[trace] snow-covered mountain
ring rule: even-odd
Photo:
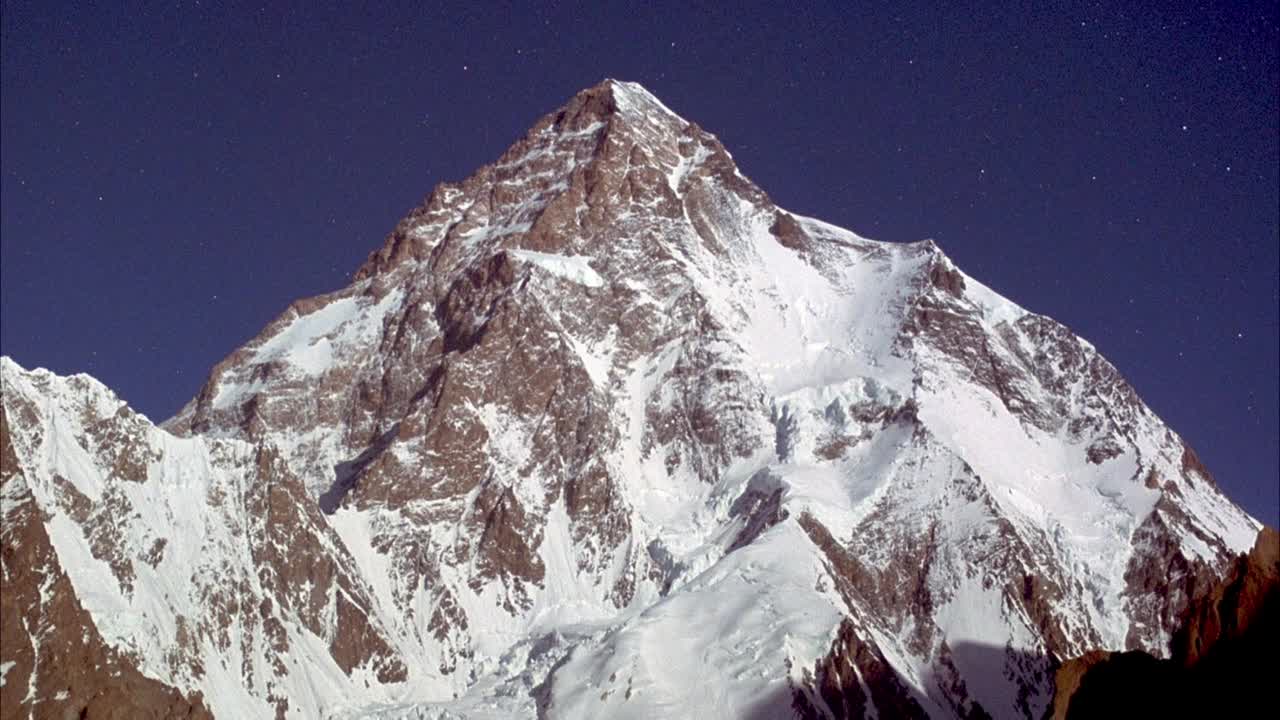
[[[159,429],[90,378],[26,370],[4,359],[1,487],[6,547],[17,546],[15,512],[38,518],[51,549],[38,577],[70,581],[80,620],[39,624],[47,589],[23,596],[30,622],[3,625],[4,719],[92,701],[74,686],[45,691],[45,648],[100,640],[126,664],[222,718],[1041,717],[1059,661],[1093,649],[1140,649],[1163,656],[1181,611],[1253,543],[1260,525],[1223,496],[1189,447],[1158,419],[1096,349],[1053,320],[1025,311],[958,270],[934,243],[884,244],[779,208],[737,169],[720,142],[636,85],[605,80],[541,120],[500,158],[460,183],[441,185],[402,221],[343,290],[298,302],[213,370],[198,396]]]

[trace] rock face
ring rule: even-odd
[[[189,718],[193,720],[211,717],[197,692],[188,697],[158,681],[140,674],[131,660],[105,644],[79,601],[46,532],[40,505],[36,502],[15,454],[5,410],[0,406],[0,498],[3,502],[0,556],[0,577],[5,591],[0,595],[0,647],[4,648],[0,668],[0,720],[24,718]]]
[[[1051,717],[1055,720],[1106,716],[1231,717],[1254,715],[1262,708],[1274,705],[1275,640],[1280,636],[1280,534],[1273,528],[1263,528],[1251,552],[1237,558],[1225,576],[1190,605],[1174,638],[1169,659],[1159,659],[1143,651],[1116,653],[1094,651],[1068,661],[1058,670]]]
[[[1159,421],[1095,349],[1056,322],[1021,309],[960,272],[932,242],[886,245],[781,209],[739,172],[721,143],[634,84],[604,81],[541,120],[500,158],[460,183],[441,185],[400,223],[344,290],[295,303],[251,341],[214,367],[200,394],[158,430],[93,381],[1,364],[16,465],[87,617],[79,621],[146,676],[202,698],[217,717],[1040,717],[1048,707],[1058,662],[1091,649],[1165,651],[1182,615],[1252,542],[1259,526],[1223,496],[1185,443]]]

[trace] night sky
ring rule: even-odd
[[[479,3],[445,9],[351,3],[358,11],[297,4],[172,3],[142,11],[45,1],[3,3],[1,350],[25,366],[94,374],[152,419],[165,419],[196,392],[211,366],[254,334],[295,298],[337,289],[399,219],[440,181],[457,180],[497,156],[540,116],[606,76],[641,82],[677,112],[717,134],[749,175],[781,205],[889,242],[934,238],[964,270],[1022,305],[1066,323],[1116,364],[1150,405],[1194,446],[1231,496],[1260,518],[1277,524],[1280,273],[1280,36],[1276,2],[1145,7],[1148,3],[980,5],[946,12],[894,3],[861,9],[782,2],[735,10],[556,4],[553,10]]]

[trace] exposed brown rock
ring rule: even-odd
[[[833,717],[837,720],[851,720],[866,717],[872,707],[880,717],[907,718],[929,718],[928,714],[915,698],[875,645],[862,639],[852,623],[846,620],[841,625],[829,652],[815,663],[812,686],[826,708],[817,707],[810,695],[799,691],[793,693],[793,708],[803,714],[814,717]]]
[[[1108,716],[1198,717],[1203,716],[1242,717],[1273,705],[1275,639],[1280,636],[1280,536],[1274,528],[1263,528],[1250,554],[1238,556],[1227,574],[1188,608],[1171,643],[1171,658],[1162,660],[1140,651],[1121,653],[1093,652],[1063,663],[1055,679],[1055,698],[1047,716],[1055,720]]]
[[[533,583],[542,583],[545,571],[542,561],[533,550],[540,542],[540,532],[519,502],[511,488],[501,488],[489,483],[481,489],[471,521],[472,537],[477,537],[478,572],[469,583],[477,590],[489,580],[501,576]],[[509,587],[513,592],[506,600],[508,612],[514,612],[513,601],[522,605],[525,610],[530,601],[519,584]]]
[[[246,657],[238,671],[247,687],[284,713],[289,701],[274,682],[286,672],[291,623],[319,636],[342,671],[370,668],[383,683],[406,679],[412,670],[394,648],[425,629],[436,670],[466,684],[477,631],[466,611],[479,590],[518,622],[547,578],[540,547],[551,511],[565,510],[576,573],[622,609],[645,583],[665,595],[685,569],[659,539],[638,537],[618,458],[634,461],[633,441],[646,468],[718,492],[736,462],[771,448],[779,463],[809,449],[831,469],[856,466],[862,447],[890,430],[914,451],[888,474],[893,500],[872,500],[854,527],[826,527],[809,513],[797,518],[827,568],[816,584],[837,591],[850,615],[795,706],[810,714],[910,716],[924,712],[871,638],[893,635],[928,665],[931,700],[963,717],[983,717],[961,674],[965,647],[953,647],[934,616],[964,583],[979,583],[1032,635],[1041,655],[996,652],[992,670],[1016,685],[1016,711],[1037,707],[1057,659],[1099,644],[1085,605],[1099,596],[1062,565],[1058,537],[1005,516],[986,485],[958,453],[930,435],[915,397],[835,402],[830,423],[816,436],[797,433],[800,419],[772,398],[760,371],[743,361],[741,324],[754,307],[711,294],[685,270],[693,262],[708,278],[740,271],[744,202],[781,245],[830,278],[854,261],[913,271],[886,310],[901,330],[891,351],[914,368],[914,391],[953,375],[986,389],[1028,428],[1069,439],[1101,473],[1116,470],[1151,417],[1134,392],[1105,360],[1060,324],[1033,314],[996,322],[961,274],[931,242],[896,248],[863,242],[779,210],[737,168],[715,137],[662,111],[628,119],[614,84],[605,81],[543,118],[499,159],[460,182],[440,185],[392,231],[343,291],[296,302],[250,343],[216,366],[198,397],[167,426],[178,433],[229,436],[255,444],[245,490],[219,485],[201,499],[220,512],[246,514],[233,536],[249,548],[247,568],[228,561],[195,594],[208,616],[177,619],[178,647],[166,651],[165,662],[198,678],[205,671],[193,649],[207,642]],[[1133,475],[1133,484],[1167,496],[1135,536],[1142,547],[1126,573],[1135,647],[1153,648],[1229,558],[1188,560],[1182,540],[1189,534],[1221,550],[1174,501],[1179,491],[1207,474],[1187,448],[1181,478]],[[144,482],[151,451],[133,430],[136,418],[123,411],[92,422],[82,443],[111,474],[101,503],[55,481],[57,505],[90,532],[93,554],[109,565],[122,585],[164,562],[175,546],[145,535],[124,553],[118,524],[130,521],[125,483]],[[342,303],[370,312],[393,299],[349,341],[336,329],[315,341],[338,343],[331,365],[302,372],[281,355],[259,352],[291,324]],[[738,552],[788,520],[783,486],[757,474],[739,497],[717,496],[725,551]],[[373,599],[328,522],[350,510],[367,522],[376,564],[387,564],[390,599]],[[605,283],[576,284],[518,251],[588,256]],[[1157,462],[1177,457],[1168,439]],[[264,651],[265,671],[246,658]],[[283,457],[267,449],[282,437]],[[644,417],[618,421],[639,406]]]
[[[821,459],[832,461],[836,460],[843,456],[847,450],[858,442],[859,438],[845,435],[832,435],[821,437],[813,453]]]
[[[259,605],[259,614],[278,654],[288,652],[288,642],[271,599],[280,604],[281,611],[296,617],[317,636],[330,639],[330,651],[338,665],[348,674],[358,666],[371,665],[382,683],[403,680],[408,672],[382,630],[372,623],[370,603],[359,580],[351,575],[352,560],[343,553],[334,558],[332,548],[341,548],[339,539],[328,527],[298,480],[273,450],[259,448],[256,459],[257,479],[246,502],[257,525],[250,533],[261,539],[250,546],[258,569],[258,579],[269,592]],[[336,619],[331,627],[328,621],[331,596]]]
[[[937,288],[946,292],[956,298],[963,298],[965,289],[964,276],[955,268],[946,263],[936,262],[931,265],[928,275],[929,281]]]
[[[27,718],[99,718],[113,720],[187,718],[212,720],[198,693],[187,697],[177,690],[140,674],[131,662],[104,644],[89,614],[83,609],[56,556],[16,458],[4,409],[0,407],[0,492],[6,497],[0,547],[0,663],[14,663],[5,674],[0,691],[0,720]]]
[[[917,298],[904,325],[900,339],[902,343],[925,342],[933,351],[939,351],[967,370],[975,383],[990,390],[1016,416],[1038,427],[1051,430],[1060,420],[1031,400],[1027,391],[1028,371],[1010,362],[1013,352],[994,344],[994,340],[981,324],[976,309],[961,302],[952,294],[951,273],[934,264],[942,285],[939,292],[927,292]]]
[[[1113,438],[1102,438],[1090,445],[1086,450],[1086,454],[1088,461],[1094,464],[1100,464],[1106,461],[1119,456],[1123,453],[1123,449],[1117,441]]]
[[[1276,628],[1276,618],[1263,615],[1269,607],[1271,612],[1280,611],[1275,605],[1280,587],[1280,533],[1275,528],[1263,527],[1250,553],[1237,557],[1223,579],[1191,607],[1183,619],[1181,628],[1174,634],[1171,646],[1172,657],[1187,666],[1197,665],[1216,648],[1248,635],[1254,622],[1270,623],[1272,629]]]
[[[1181,463],[1185,476],[1189,482],[1194,482],[1195,479],[1202,479],[1212,484],[1214,481],[1213,476],[1203,464],[1199,457],[1189,445],[1184,444]]]
[[[729,517],[742,519],[743,526],[725,552],[731,552],[752,542],[763,532],[786,519],[789,513],[782,507],[783,486],[780,481],[766,470],[757,473],[748,484],[747,488],[734,502],[729,511]]]
[[[793,216],[786,212],[778,211],[769,231],[777,238],[779,243],[788,248],[799,251],[803,251],[807,249],[809,242],[808,237],[800,225]]]
[[[1172,664],[1157,659],[1142,651],[1118,652],[1093,651],[1087,655],[1067,661],[1058,670],[1055,677],[1056,694],[1045,716],[1054,720],[1080,719],[1103,717],[1188,717],[1185,713],[1189,708],[1177,700],[1182,694],[1178,689],[1180,674]]]
[[[337,594],[336,624],[338,629],[330,643],[330,652],[341,669],[349,674],[357,667],[370,664],[375,667],[377,680],[383,683],[402,682],[407,679],[408,673],[407,669],[387,643],[374,629],[368,612],[350,600],[344,591]]]
[[[1193,601],[1204,593],[1216,578],[1214,569],[1198,559],[1186,557],[1178,536],[1181,528],[1194,529],[1180,508],[1165,497],[1161,497],[1153,511],[1135,532],[1133,542],[1135,550],[1125,571],[1126,593],[1132,620],[1126,643],[1128,650],[1148,650],[1161,648],[1179,625],[1181,617]],[[1205,537],[1209,545],[1221,545],[1221,541]]]

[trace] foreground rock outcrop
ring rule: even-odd
[[[1068,661],[1057,671],[1055,696],[1050,717],[1056,720],[1110,716],[1159,716],[1170,717],[1249,716],[1278,706],[1274,689],[1277,642],[1280,638],[1280,533],[1269,527],[1262,529],[1250,553],[1238,557],[1224,578],[1194,602],[1185,614],[1183,624],[1173,638],[1170,656],[1163,660],[1141,651],[1118,653],[1096,651]]]

